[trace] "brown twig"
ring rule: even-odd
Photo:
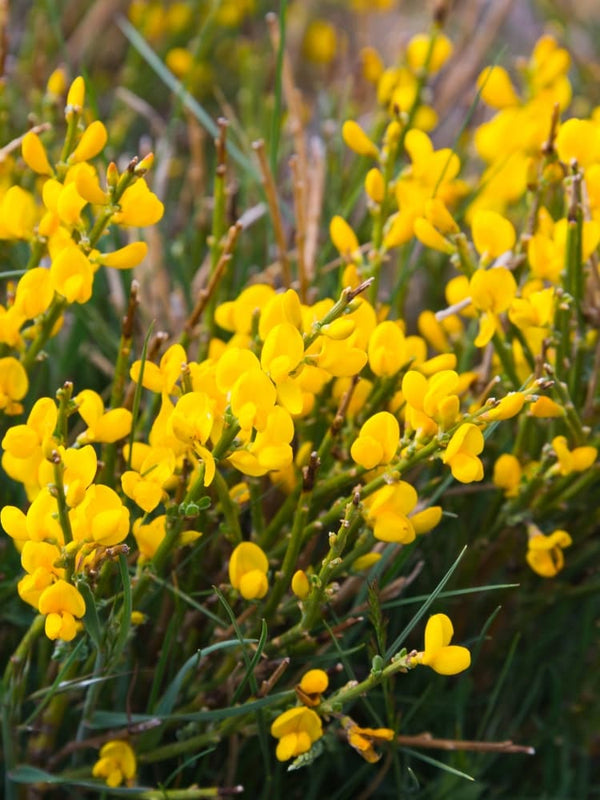
[[[290,664],[290,658],[285,656],[268,679],[262,681],[260,689],[258,693],[259,698],[263,697],[270,693],[274,686],[279,680]]]
[[[253,142],[252,146],[257,155],[264,188],[273,224],[275,238],[285,287],[289,288],[291,284],[291,277],[284,230],[274,178],[267,160],[264,139]]]
[[[101,748],[103,744],[114,739],[125,740],[129,739],[133,735],[140,734],[146,731],[156,728],[163,724],[159,718],[153,718],[122,729],[109,731],[102,734],[79,741],[75,740],[71,741],[59,750],[50,758],[45,766],[50,771],[62,760],[72,753],[82,749],[95,748]]]
[[[405,735],[397,735],[395,739],[396,743],[405,746],[432,749],[440,749],[450,751],[496,752],[535,754],[535,748],[528,746],[515,744],[510,740],[498,742],[491,742],[468,740],[439,739],[432,736],[427,731],[413,736]]]
[[[307,171],[307,185],[306,237],[304,254],[305,268],[308,282],[313,282],[315,275],[315,263],[318,246],[324,192],[326,168],[326,162],[323,143],[316,137],[312,137],[309,150],[310,158]]]
[[[184,325],[185,337],[188,343],[193,336],[194,329],[200,319],[218,284],[232,256],[232,252],[242,227],[241,223],[237,222],[229,228],[225,242],[219,259],[211,275],[207,286],[200,291],[194,308]]]
[[[295,155],[290,158],[289,162],[292,174],[292,182],[294,202],[295,218],[295,239],[296,245],[300,298],[303,302],[307,302],[308,284],[308,278],[306,269],[305,254],[306,230],[306,216],[305,183],[300,168],[299,156]]]

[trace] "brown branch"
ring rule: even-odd
[[[308,284],[309,284],[306,266],[305,253],[306,231],[306,213],[305,183],[300,167],[299,157],[295,155],[290,158],[289,162],[292,174],[292,180],[295,216],[295,236],[297,256],[298,275],[300,295],[301,302],[307,302]]]
[[[258,157],[262,180],[273,224],[275,238],[285,287],[289,289],[291,282],[291,277],[284,230],[274,178],[267,160],[264,141],[263,139],[253,142],[252,146]]]
[[[216,288],[232,256],[232,252],[242,227],[241,223],[237,222],[229,228],[225,242],[220,256],[211,275],[207,286],[198,293],[198,298],[195,306],[183,327],[188,338],[192,338],[193,331]]]
[[[440,739],[432,737],[427,731],[414,736],[404,735],[397,735],[395,739],[396,743],[404,746],[419,747],[429,749],[440,749],[448,751],[497,752],[535,754],[535,748],[528,746],[515,744],[510,740],[498,742],[491,742],[468,740],[462,740]]]

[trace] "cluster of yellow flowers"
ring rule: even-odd
[[[572,537],[561,527],[544,536],[546,496],[577,492],[573,478],[590,472],[598,452],[580,412],[585,384],[598,342],[587,326],[586,286],[599,282],[595,252],[600,239],[600,117],[560,121],[559,112],[569,104],[568,56],[549,36],[541,39],[524,71],[524,100],[501,67],[488,68],[478,80],[482,99],[499,112],[475,132],[474,146],[487,167],[475,191],[460,177],[461,159],[448,147],[436,150],[426,131],[436,126],[435,111],[421,102],[422,79],[438,71],[453,52],[450,40],[436,31],[410,41],[404,65],[385,70],[371,52],[369,73],[388,117],[378,144],[354,119],[345,122],[341,135],[354,154],[373,160],[364,182],[371,231],[363,247],[356,230],[338,214],[331,220],[330,237],[342,260],[341,296],[305,302],[292,287],[279,291],[263,282],[247,286],[234,298],[215,304],[213,334],[204,357],[193,358],[185,336],[158,357],[127,362],[132,392],[113,395],[110,409],[96,392],[67,382],[54,398],[36,398],[25,422],[9,427],[1,441],[3,471],[23,487],[29,506],[4,505],[0,522],[19,550],[24,574],[18,584],[19,596],[43,617],[47,638],[69,642],[78,635],[94,601],[97,574],[136,544],[131,557],[134,615],[142,613],[147,576],[161,573],[176,549],[209,537],[228,561],[229,601],[259,604],[266,621],[289,626],[280,638],[291,644],[311,635],[325,598],[335,595],[339,580],[364,572],[381,558],[385,545],[404,546],[439,526],[444,511],[414,467],[467,484],[484,480],[486,439],[504,420],[519,427],[512,452],[495,452],[492,492],[504,494],[506,516],[529,533],[525,560],[537,574],[550,578],[559,572]],[[1,188],[0,238],[29,243],[31,260],[0,312],[0,409],[6,416],[22,414],[32,366],[51,336],[57,335],[67,306],[89,302],[98,268],[133,269],[148,250],[132,230],[159,221],[164,207],[143,178],[153,158],[134,159],[121,174],[112,162],[102,178],[92,162],[108,142],[105,125],[86,116],[84,79],[76,78],[66,94],[66,137],[58,159],[46,152],[41,131],[27,132],[20,151],[27,179]],[[327,673],[310,669],[295,690],[300,704],[281,713],[270,726],[281,762],[307,754],[323,734],[322,720],[336,715],[335,708],[390,675],[422,664],[450,676],[470,666],[469,650],[450,644],[454,631],[447,615],[435,613],[426,625],[424,651],[396,654],[362,685],[342,688],[326,701]],[[441,254],[453,271],[445,287],[446,309],[421,311],[415,335],[377,295],[384,262],[409,241]],[[105,744],[92,773],[114,787],[135,777],[135,756],[129,744],[118,739]],[[369,761],[378,760],[373,744],[394,738],[391,729],[359,728],[349,717],[339,716],[347,740]],[[129,242],[109,253],[100,249],[105,232],[128,228]],[[508,215],[517,201],[532,209],[526,226],[518,232]],[[551,442],[527,435],[541,420],[553,422]],[[276,500],[264,521],[260,496],[269,482]],[[248,504],[257,526],[249,533],[240,521]],[[181,25],[182,4],[172,4],[172,25]],[[567,203],[550,203],[564,183]],[[464,225],[456,206],[469,198]],[[224,3],[220,13],[235,12],[236,3]],[[327,532],[327,542],[314,542],[318,531]]]

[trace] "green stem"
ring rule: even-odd
[[[321,716],[327,716],[338,712],[344,705],[357,699],[396,673],[409,671],[413,666],[413,657],[410,653],[395,659],[381,671],[372,671],[368,678],[358,683],[351,682],[331,695],[319,705],[318,710]]]
[[[4,767],[4,783],[6,800],[17,800],[17,790],[14,783],[10,780],[9,773],[17,763],[16,748],[18,741],[15,728],[18,714],[18,700],[21,695],[19,684],[24,687],[20,673],[21,669],[26,665],[31,657],[32,646],[44,629],[45,619],[44,615],[37,615],[9,660],[6,666],[2,681],[2,732]]]
[[[56,294],[50,306],[44,314],[40,323],[36,337],[28,348],[21,356],[21,362],[26,371],[30,371],[38,355],[41,351],[50,337],[55,326],[68,304],[68,300],[60,295]]]

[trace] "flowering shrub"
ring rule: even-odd
[[[475,515],[470,537],[481,550],[510,530],[519,582],[555,579],[588,536],[572,525],[573,509],[590,503],[598,481],[598,245],[600,241],[600,126],[596,112],[586,119],[570,116],[569,54],[549,35],[538,40],[516,88],[503,66],[486,67],[477,81],[478,100],[493,110],[458,151],[434,145],[429,135],[439,121],[425,90],[454,52],[438,21],[410,40],[398,65],[387,68],[374,50],[363,53],[363,73],[378,108],[367,121],[347,118],[334,134],[362,187],[362,209],[334,214],[321,225],[321,246],[338,252],[338,289],[316,253],[319,218],[311,218],[310,165],[297,128],[292,166],[295,246],[289,251],[286,187],[277,185],[261,141],[246,159],[262,183],[276,243],[276,267],[236,282],[236,266],[245,253],[248,219],[228,225],[232,144],[223,122],[219,128],[206,263],[185,284],[191,307],[165,335],[148,324],[137,273],[152,257],[153,229],[168,211],[152,181],[153,154],[119,159],[111,142],[111,124],[93,118],[81,75],[66,86],[57,72],[48,80],[46,98],[65,95],[63,120],[38,124],[22,136],[2,175],[0,237],[19,275],[7,275],[0,315],[0,405],[5,489],[0,522],[14,546],[11,591],[34,611],[5,669],[3,687],[7,798],[17,797],[19,783],[76,786],[101,794],[123,785],[146,787],[145,797],[216,797],[222,787],[200,788],[189,767],[207,751],[244,748],[246,761],[289,762],[291,771],[318,762],[347,743],[370,764],[406,745],[394,696],[422,672],[452,677],[470,668],[485,632],[486,618],[464,617],[465,596],[454,602],[457,636],[440,594],[464,555],[457,540],[449,551],[449,520],[470,518],[470,498],[484,492],[494,516]],[[102,310],[102,286],[129,292],[108,382],[74,367],[49,386],[42,373],[80,313]],[[124,30],[157,44],[166,30],[175,42],[189,24],[187,4],[133,3]],[[398,628],[385,608],[400,593],[408,602],[427,547],[451,553],[410,621]],[[339,44],[334,26],[314,18],[306,27],[301,51],[317,70],[332,63]],[[437,270],[441,292],[415,315],[406,299],[416,258],[417,271]],[[164,56],[167,67],[191,86],[206,86],[202,60],[176,44]],[[243,25],[255,8],[249,3],[222,3],[214,23],[225,30]],[[236,771],[236,754],[214,781],[256,785],[256,776]],[[290,117],[298,112],[287,86]]]

